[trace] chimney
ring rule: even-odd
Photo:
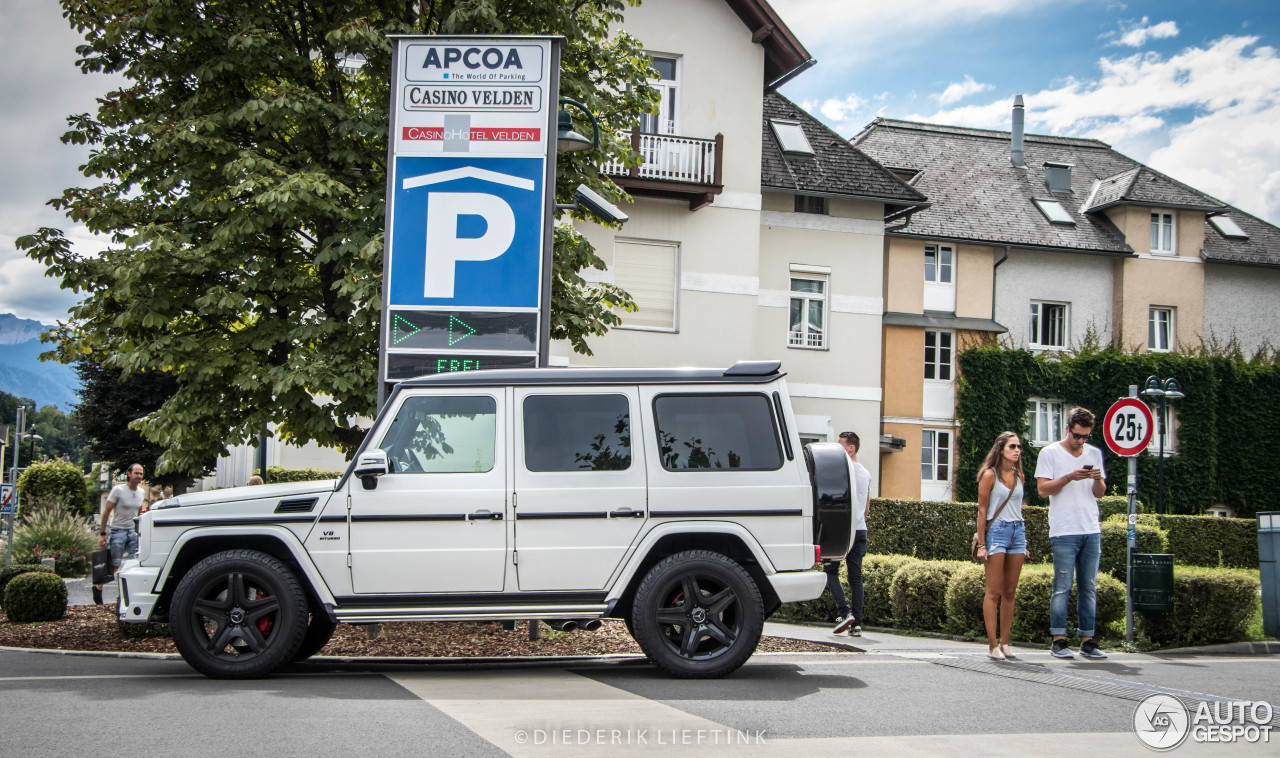
[[[1023,98],[1020,94],[1015,96],[1012,120],[1012,135],[1011,158],[1012,165],[1017,168],[1026,168],[1023,145],[1024,141],[1024,103]]]

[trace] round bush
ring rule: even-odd
[[[7,567],[0,567],[0,607],[3,607],[4,596],[7,585],[16,577],[22,574],[32,572],[52,572],[51,569],[41,564],[19,564],[15,562],[15,564]]]
[[[941,631],[946,625],[946,589],[952,574],[966,564],[956,561],[919,561],[904,565],[895,573],[890,587],[891,605],[895,625],[902,628],[929,631]]]
[[[1127,547],[1127,523],[1122,515],[1118,521],[1102,522],[1100,573],[1107,573],[1123,582],[1126,577]],[[1135,528],[1135,552],[1161,554],[1168,553],[1168,534],[1153,523],[1154,519],[1144,523],[1141,516]]]
[[[1045,642],[1052,638],[1049,633],[1050,603],[1052,595],[1053,565],[1025,565],[1017,591],[1011,635],[1012,639],[1036,642]],[[1097,578],[1096,621],[1095,636],[1105,638],[1108,625],[1124,619],[1125,599],[1124,585],[1110,575],[1100,572]],[[1068,609],[1066,626],[1069,638],[1074,636],[1077,625],[1075,582],[1068,599]]]
[[[88,496],[85,477],[74,464],[60,460],[30,464],[18,479],[18,487],[21,501],[25,504],[36,499],[51,498],[59,502],[64,509],[73,515],[86,518],[92,514],[96,505]]]
[[[959,569],[953,574],[947,586],[945,598],[949,631],[961,634],[985,635],[985,624],[983,612],[986,585],[985,566],[981,564],[971,564]]]
[[[894,624],[891,600],[891,585],[895,574],[903,565],[921,562],[912,556],[890,554],[865,556],[863,564],[864,596],[864,625],[890,626]]]
[[[54,621],[63,617],[67,606],[67,591],[62,579],[55,574],[37,571],[21,574],[11,580],[5,590],[5,612],[10,622]]]
[[[1242,570],[1174,566],[1174,610],[1170,612],[1135,611],[1135,629],[1160,647],[1182,647],[1227,643],[1248,639],[1247,628],[1259,605],[1259,580],[1250,572]],[[1121,598],[1121,614],[1123,614],[1123,598]]]

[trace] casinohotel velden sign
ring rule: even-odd
[[[521,37],[474,38],[396,37],[394,42],[380,376],[387,384],[422,375],[490,368],[533,367],[545,347],[549,293],[550,223],[554,200],[554,135],[558,85],[559,38]]]

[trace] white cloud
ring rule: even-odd
[[[1144,16],[1137,24],[1129,25],[1128,29],[1116,39],[1108,44],[1115,45],[1122,45],[1136,48],[1144,46],[1150,40],[1176,37],[1180,33],[1177,24],[1172,21],[1167,21],[1156,24],[1150,25],[1148,17]]]
[[[1280,198],[1263,187],[1280,187],[1280,131],[1273,126],[1280,121],[1280,57],[1274,47],[1258,46],[1258,36],[1224,36],[1206,47],[1190,47],[1167,57],[1150,52],[1099,60],[1100,77],[1095,80],[1068,79],[1054,87],[1025,95],[1028,132],[1095,137],[1160,170],[1275,223],[1280,221]],[[1009,130],[1012,96],[1007,94],[994,102],[939,110],[928,115],[910,115],[911,120]],[[1195,114],[1186,122],[1188,110]]]
[[[943,92],[935,96],[936,100],[943,106],[957,102],[977,93],[993,89],[993,85],[984,83],[978,83],[971,76],[966,75],[963,81],[951,83]]]

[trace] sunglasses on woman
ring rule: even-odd
[[[1014,443],[1016,444],[1011,444],[1006,446],[1007,449],[1018,450],[1022,449],[1022,445]]]

